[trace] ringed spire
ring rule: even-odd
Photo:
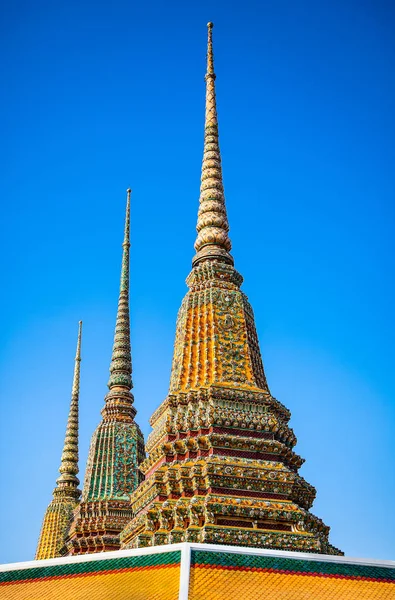
[[[56,486],[53,492],[53,498],[46,510],[36,552],[36,559],[44,559],[57,557],[62,555],[74,508],[78,505],[81,493],[78,488],[79,482],[77,475],[79,471],[78,462],[79,405],[82,322],[79,321],[77,345],[74,367],[71,400],[63,448],[59,470],[60,476],[56,481]]]
[[[124,232],[120,287],[113,348],[110,369],[110,378],[108,384],[110,390],[119,386],[131,390],[133,386],[132,381],[132,368],[130,334],[129,284],[130,260],[130,212],[131,190],[132,189],[128,188]]]
[[[82,321],[79,321],[78,335],[73,378],[71,402],[61,460],[61,464],[59,468],[60,476],[57,480],[57,489],[66,486],[72,490],[76,490],[80,482],[77,476],[79,471],[78,462],[78,440],[79,418],[79,402],[80,380],[81,349],[82,329]],[[81,495],[78,490],[78,497]]]
[[[229,226],[226,208],[223,182],[218,130],[218,122],[216,100],[214,62],[212,34],[213,22],[207,24],[208,30],[206,84],[205,121],[204,145],[198,217],[196,229],[198,233],[195,245],[196,254],[193,260],[193,267],[206,260],[218,260],[233,265],[234,261],[230,253],[231,247],[231,242],[228,234]]]

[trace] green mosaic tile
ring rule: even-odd
[[[74,562],[66,564],[47,566],[10,571],[0,572],[0,583],[48,578],[109,571],[121,569],[126,569],[171,565],[180,563],[181,555],[180,551],[132,557],[125,557],[113,559],[84,562]]]
[[[372,566],[308,560],[268,556],[259,556],[231,553],[199,551],[192,551],[191,561],[191,565],[196,565],[200,564],[221,567],[236,567],[248,569],[256,568],[263,569],[272,569],[276,571],[282,571],[298,573],[308,573],[332,576],[371,578],[395,582],[395,569],[378,566]]]

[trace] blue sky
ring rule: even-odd
[[[273,394],[293,411],[291,424],[299,440],[296,449],[307,460],[300,473],[318,489],[313,511],[331,526],[331,542],[352,556],[394,558],[394,428],[395,424],[394,339],[394,191],[395,8],[392,2],[362,0],[237,2],[172,2],[16,1],[3,5],[1,23],[2,87],[0,99],[4,143],[1,148],[2,248],[1,340],[1,528],[0,562],[32,559],[43,516],[56,480],[68,409],[78,320],[84,320],[81,393],[80,466],[82,479],[90,437],[100,418],[107,383],[118,292],[126,187],[132,187],[131,309],[135,394],[138,421],[147,435],[149,416],[167,394],[177,311],[183,296],[193,254],[203,136],[206,22],[213,20],[220,133],[226,194],[236,266],[246,279],[243,288],[253,305],[268,380]]]

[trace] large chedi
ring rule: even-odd
[[[187,280],[189,290],[179,311],[169,394],[151,418],[152,431],[147,442],[148,458],[139,466],[147,478],[131,496],[132,519],[121,534],[122,549],[184,541],[216,543],[340,554],[328,541],[329,528],[309,511],[315,497],[315,489],[297,473],[304,460],[293,451],[297,439],[288,425],[291,413],[271,395],[265,377],[251,306],[241,289],[242,277],[234,268],[223,187],[218,134],[212,43],[212,23],[208,24],[208,59],[207,63],[205,136],[200,201],[193,268]]]

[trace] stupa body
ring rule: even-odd
[[[289,426],[290,412],[271,395],[266,380],[251,306],[241,289],[242,277],[234,268],[224,194],[219,146],[212,44],[212,24],[208,24],[205,137],[196,243],[192,271],[186,280],[189,288],[178,315],[169,394],[151,418],[152,431],[145,446],[149,457],[139,466],[146,478],[131,496],[132,518],[121,534],[122,549],[187,541],[294,550],[332,554],[342,554],[328,542],[329,527],[309,511],[316,494],[315,489],[297,473],[304,460],[293,451],[297,439]]]

